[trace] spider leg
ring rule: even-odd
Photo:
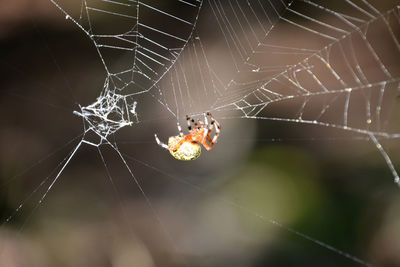
[[[184,134],[180,125],[178,121],[177,123],[177,127],[179,132],[179,134],[182,138],[184,135]]]
[[[211,134],[211,130],[205,129],[204,128],[203,140],[202,138],[201,143],[207,150],[211,150],[215,143],[211,141],[213,140],[211,138],[210,136]]]
[[[204,115],[204,122],[202,121],[198,121],[200,122],[202,127],[204,130],[203,138],[203,142],[206,142],[206,137],[208,137],[210,132],[210,130],[208,120],[205,112]],[[207,128],[205,127],[206,125],[207,127]]]
[[[192,118],[187,115],[186,114],[186,118],[189,131],[193,130],[192,124],[194,124],[194,128],[196,129],[199,129],[200,128],[198,123]]]
[[[209,125],[207,116],[209,116],[205,113],[203,114],[204,116],[204,123],[208,128]]]
[[[208,112],[207,114],[210,118],[211,120],[210,124],[212,128],[213,125],[215,129],[215,134],[212,140],[212,142],[213,144],[217,142],[221,127],[218,121],[216,120],[215,119],[211,114],[211,113]]]
[[[212,123],[208,123],[208,119],[206,120],[207,122],[207,126],[210,131],[211,132],[213,125]],[[208,117],[210,117],[210,121],[216,120],[214,119],[213,118],[210,112],[207,112],[206,115]]]
[[[179,140],[179,143],[175,144],[173,147],[169,147],[170,152],[171,151],[175,151],[174,152],[178,150],[185,141],[187,141],[187,138],[183,138],[180,142]]]
[[[156,133],[155,135],[154,133],[155,139],[158,145],[168,150],[170,150],[169,146],[164,143],[160,141]]]
[[[202,142],[202,144],[208,151],[211,150],[214,144],[209,136],[206,137],[207,141],[211,144],[209,146],[209,143],[208,145],[206,141]]]

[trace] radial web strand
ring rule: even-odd
[[[256,121],[261,124],[277,122],[296,128],[307,126],[311,128],[308,140],[317,141],[317,130],[332,131],[332,140],[337,141],[344,137],[337,132],[349,134],[343,139],[364,142],[371,146],[382,161],[387,173],[384,178],[393,178],[395,185],[400,186],[398,153],[400,134],[399,100],[400,94],[400,15],[398,1],[347,0],[339,1],[305,0],[292,1],[288,0],[177,0],[168,2],[153,0],[49,0],[71,25],[91,42],[104,75],[95,98],[88,103],[76,103],[76,109],[70,112],[83,121],[83,131],[62,147],[70,150],[47,176],[5,217],[4,224],[8,224],[24,210],[33,197],[39,195],[28,217],[43,203],[78,155],[87,150],[94,149],[116,194],[120,193],[115,179],[124,174],[137,191],[154,223],[174,252],[178,254],[188,241],[174,233],[174,223],[168,224],[151,194],[146,190],[151,176],[140,177],[137,173],[140,168],[165,177],[198,193],[208,195],[212,191],[198,185],[200,181],[188,182],[195,172],[203,174],[219,164],[222,169],[231,169],[221,158],[188,165],[176,165],[186,172],[184,178],[163,171],[162,155],[170,156],[153,139],[155,132],[148,134],[150,123],[159,122],[155,131],[161,131],[163,122],[180,131],[186,114],[197,119],[209,112],[223,125],[217,148],[230,133],[223,128],[231,121],[238,123]],[[352,262],[366,266],[373,266],[363,255],[359,257],[355,253],[324,241],[261,212],[266,206],[257,210],[222,194],[212,199],[226,207],[236,209],[265,223]],[[139,141],[138,147],[128,152],[122,147],[130,142],[119,142],[118,135],[127,129],[136,137],[143,133],[152,137],[151,141]],[[247,156],[240,144],[235,143],[233,157]],[[108,161],[111,154],[120,163],[118,171]],[[247,134],[248,129],[233,128],[238,137]],[[129,152],[144,156],[144,160],[131,156]],[[202,155],[213,157],[213,151]],[[191,265],[185,257],[183,265]],[[246,179],[252,180],[252,176],[246,173]],[[41,159],[35,164],[40,165],[45,159]],[[229,152],[228,146],[220,148]],[[140,220],[139,215],[131,221]]]
[[[400,57],[399,11],[394,0],[375,7],[373,3],[365,0],[328,3],[324,1],[224,1],[208,0],[206,7],[213,15],[212,24],[217,26],[211,34],[209,29],[196,35],[187,46],[178,62],[159,87],[158,100],[178,117],[185,113],[198,114],[206,110],[215,113],[219,112],[229,118],[243,118],[315,125],[319,127],[330,127],[369,137],[387,162],[396,184],[400,185],[399,177],[395,167],[381,142],[399,140],[400,130],[397,120],[399,90],[400,86],[400,68],[396,59]],[[224,40],[217,44],[224,48],[218,56],[214,55],[207,34],[220,37]]]

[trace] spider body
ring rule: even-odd
[[[201,153],[201,148],[200,144],[204,146],[207,150],[211,150],[215,143],[217,142],[221,127],[219,123],[212,117],[211,113],[204,114],[204,121],[199,120],[197,121],[187,116],[187,123],[189,131],[187,135],[184,135],[181,128],[179,124],[178,125],[179,135],[170,137],[168,141],[168,145],[164,144],[158,138],[156,134],[155,137],[157,144],[166,149],[170,151],[171,155],[175,158],[179,160],[188,161],[197,159]],[[215,133],[212,139],[211,134],[214,127]]]
[[[180,136],[172,136],[174,137],[170,137],[168,143],[168,147],[170,147],[169,151],[173,157],[179,160],[188,161],[197,159],[201,154],[201,147],[197,142],[186,140]]]

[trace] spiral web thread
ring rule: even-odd
[[[43,201],[78,150],[85,144],[97,147],[109,175],[107,167],[99,147],[103,144],[111,146],[122,160],[168,239],[174,243],[149,199],[116,144],[109,141],[108,137],[123,127],[139,122],[136,107],[141,104],[134,98],[140,94],[149,94],[178,120],[184,114],[197,115],[210,110],[220,119],[229,118],[239,118],[278,121],[296,124],[307,124],[323,127],[340,129],[367,138],[374,144],[385,160],[394,178],[395,184],[400,185],[399,176],[389,154],[382,144],[385,140],[397,140],[400,136],[400,128],[395,122],[400,83],[400,69],[398,61],[400,50],[400,17],[396,0],[377,8],[368,0],[322,1],[301,0],[297,1],[269,0],[228,1],[208,0],[204,2],[196,0],[177,0],[173,2],[183,15],[175,15],[172,8],[168,11],[162,9],[162,1],[106,0],[79,0],[81,8],[78,15],[67,8],[73,4],[67,1],[49,0],[92,40],[106,73],[105,83],[95,102],[73,113],[83,118],[85,129],[81,140],[59,166],[55,175],[47,177],[32,194],[53,177],[37,206]],[[367,262],[293,229],[284,226],[274,220],[269,220],[233,202],[223,200],[227,203],[363,265],[370,266]],[[220,53],[225,55],[223,65],[231,73],[220,73],[221,62],[211,52],[206,33],[221,37],[225,49]],[[216,26],[206,31],[196,28],[200,17],[200,9],[212,15],[207,23]],[[99,143],[94,143],[84,138],[89,131],[99,136]],[[297,43],[291,38],[283,38],[279,33],[286,30],[300,39]],[[110,27],[97,27],[102,18],[116,22]],[[113,64],[117,57],[129,58],[126,64]],[[6,221],[10,221],[23,207],[25,200]],[[282,104],[291,108],[275,110]],[[219,118],[218,113],[232,115]]]
[[[136,109],[137,102],[133,100],[135,95],[147,92],[167,73],[185,47],[195,27],[201,5],[201,0],[176,0],[168,10],[164,10],[162,1],[150,1],[128,0],[121,1],[105,0],[82,0],[79,14],[71,15],[72,11],[68,10],[69,2],[50,0],[55,6],[65,14],[65,18],[78,26],[93,42],[106,72],[106,79],[100,95],[94,103],[85,107],[80,107],[81,111],[75,111],[74,114],[82,116],[85,121],[87,131],[92,131],[100,137],[102,143],[111,134],[126,126],[137,122]],[[132,59],[123,64],[115,64],[115,60],[122,57]],[[105,27],[102,21],[111,22],[112,27]]]
[[[390,169],[396,184],[400,186],[399,175],[383,143],[397,140],[400,136],[400,130],[398,120],[400,85],[400,64],[396,59],[400,58],[400,14],[396,1],[389,1],[378,8],[370,1],[365,0],[353,1],[310,1],[306,0],[285,2],[281,1],[225,1],[209,0],[206,5],[215,18],[211,24],[218,25],[216,32],[224,40],[221,51],[225,51],[223,68],[231,68],[230,75],[221,74],[219,64],[212,54],[208,55],[207,36],[197,34],[188,45],[181,57],[168,74],[158,96],[159,101],[178,118],[184,113],[199,114],[205,110],[215,113],[230,114],[227,118],[242,118],[285,122],[295,124],[306,124],[343,130],[351,134],[367,137],[377,149]],[[189,90],[193,83],[197,85],[196,90]]]

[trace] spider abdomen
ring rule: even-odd
[[[187,141],[183,138],[179,136],[174,136],[169,138],[168,142],[169,150],[172,156],[178,160],[189,161],[197,159],[201,154],[201,146],[196,142],[191,141]]]

